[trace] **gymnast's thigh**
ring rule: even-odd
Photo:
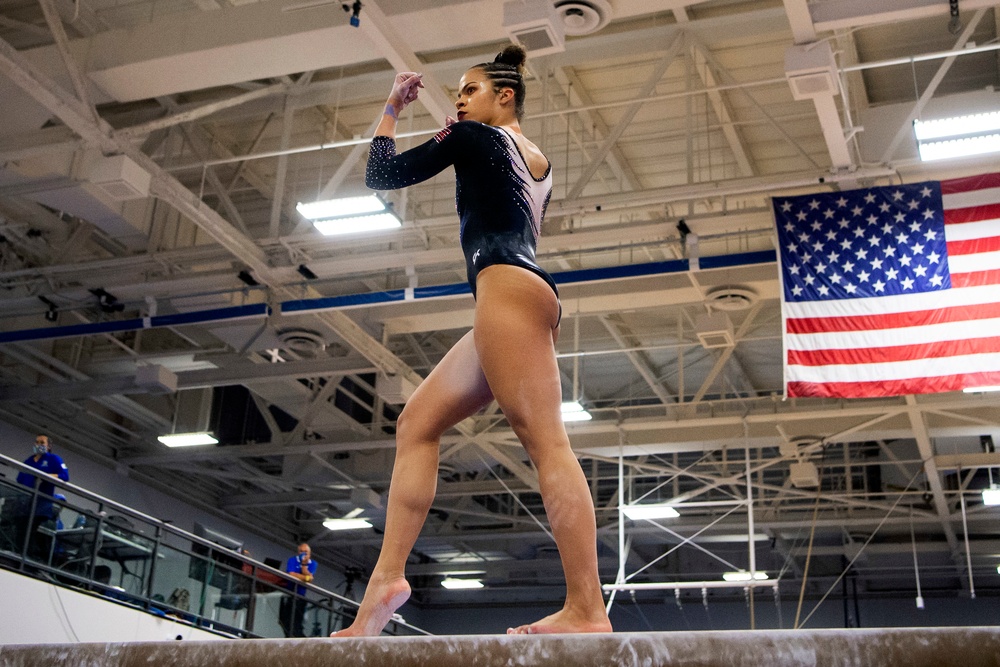
[[[401,427],[416,429],[430,437],[437,437],[450,427],[481,410],[493,400],[493,395],[481,368],[471,330],[451,348],[409,399],[399,419]]]

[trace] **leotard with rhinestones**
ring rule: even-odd
[[[514,139],[506,130],[473,121],[461,121],[444,129],[424,144],[397,155],[394,138],[382,136],[373,137],[366,172],[366,186],[378,190],[397,189],[429,179],[452,164],[456,169],[456,206],[460,221],[460,242],[465,255],[468,281],[474,296],[476,292],[476,277],[487,265],[504,264],[522,267],[540,275],[558,295],[554,279],[536,264],[535,253],[541,224],[552,190],[551,163],[542,178],[534,179]]]

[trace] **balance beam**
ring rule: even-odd
[[[801,666],[834,665],[841,667],[1000,667],[1000,627],[974,627],[970,628],[907,628],[844,630],[730,631],[529,636],[450,636],[347,639],[250,640],[92,644],[26,645],[0,646],[0,666],[9,667],[267,667],[275,666],[312,667],[486,667],[529,666],[552,667],[717,667]]]

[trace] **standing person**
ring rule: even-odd
[[[572,451],[560,414],[561,386],[554,345],[562,312],[554,280],[534,262],[535,248],[552,183],[551,165],[541,151],[521,134],[519,122],[523,114],[525,51],[519,46],[507,46],[494,61],[473,66],[462,76],[456,105],[458,123],[449,117],[448,126],[427,143],[397,155],[394,138],[398,114],[419,95],[420,74],[409,72],[398,73],[371,145],[365,184],[374,189],[395,189],[428,179],[450,165],[455,165],[461,245],[466,259],[468,278],[476,303],[473,328],[445,356],[412,395],[398,419],[396,457],[392,475],[382,549],[354,623],[333,636],[378,635],[411,593],[404,575],[404,565],[424,523],[436,490],[440,435],[496,399],[537,470],[542,498],[562,561],[567,587],[564,605],[556,614],[507,632],[518,634],[611,631],[598,576],[595,511],[584,473]]]
[[[279,621],[287,637],[305,637],[303,626],[306,603],[304,596],[306,592],[305,586],[299,585],[294,585],[294,595],[287,595],[281,598],[279,613]],[[287,561],[285,571],[292,577],[302,582],[312,582],[317,568],[317,563],[311,559],[311,548],[307,543],[303,543],[298,546],[297,554],[290,557]]]
[[[36,502],[33,516],[27,516],[29,509],[25,506],[25,515],[20,523],[21,527],[19,531],[17,544],[20,548],[26,535],[28,540],[27,556],[36,560],[44,558],[48,552],[51,538],[39,534],[37,529],[42,524],[56,518],[59,510],[54,506],[52,498],[56,495],[54,484],[27,472],[20,472],[17,477],[17,482],[32,489],[37,487],[39,492]],[[51,452],[51,446],[47,435],[40,434],[36,436],[32,455],[25,459],[24,464],[63,481],[69,481],[68,468],[61,457]]]

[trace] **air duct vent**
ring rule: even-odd
[[[748,288],[736,287],[729,286],[710,290],[706,295],[706,301],[711,304],[712,310],[731,311],[741,311],[750,308],[758,299],[757,293]]]
[[[504,3],[503,24],[505,30],[512,40],[520,44],[533,56],[564,51],[564,28],[563,23],[550,0],[512,0]]]
[[[132,160],[123,155],[109,157],[102,157],[92,164],[87,171],[86,179],[100,188],[106,194],[115,201],[127,201],[148,197],[151,179],[150,174]]]
[[[607,25],[611,17],[611,5],[605,0],[555,0],[555,9],[560,18],[566,35],[577,36],[592,34]]]
[[[785,72],[795,100],[806,100],[825,95],[835,95],[839,92],[836,62],[829,42],[823,42],[793,46],[786,49],[785,62]]]
[[[281,348],[302,357],[315,358],[326,346],[326,341],[319,333],[305,329],[286,329],[277,332],[277,336],[281,343]]]
[[[385,402],[394,405],[405,404],[416,389],[416,385],[411,382],[399,374],[393,375],[384,375],[380,374],[376,380],[376,392]]]
[[[168,369],[161,365],[147,365],[136,368],[136,385],[151,394],[164,394],[176,392],[178,387],[178,380],[177,375]]]
[[[817,488],[820,483],[817,466],[809,461],[803,461],[801,462],[791,463],[789,467],[789,478],[793,487],[798,488]]]
[[[727,315],[721,312],[705,315],[701,315],[696,318],[695,323],[696,333],[701,344],[706,349],[731,347],[735,345],[733,326]]]

